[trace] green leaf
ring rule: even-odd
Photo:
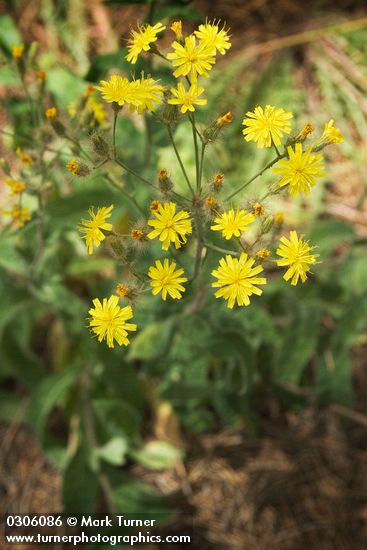
[[[162,470],[172,468],[182,457],[182,451],[181,451],[168,443],[163,441],[150,441],[141,449],[131,453],[134,459],[143,466],[152,470]]]
[[[16,235],[9,230],[3,230],[0,234],[0,248],[1,252],[0,257],[0,266],[5,268],[8,272],[24,274],[28,273],[29,268],[23,257],[21,256],[16,247]]]
[[[13,19],[8,15],[0,15],[0,46],[10,53],[13,45],[18,45],[22,43],[22,38]]]
[[[108,440],[112,437],[120,437],[124,439],[135,436],[139,433],[140,421],[140,417],[136,409],[128,403],[115,399],[107,398],[93,399],[93,409],[101,427],[108,436]]]
[[[96,462],[96,466],[100,459],[115,466],[120,466],[124,464],[126,460],[126,456],[128,449],[128,445],[126,439],[119,437],[115,437],[111,439],[103,446],[93,450],[91,459],[92,463]]]
[[[355,236],[353,226],[344,222],[339,220],[332,219],[330,220],[322,221],[314,225],[307,237],[312,245],[317,245],[316,253],[320,254],[320,260],[323,261],[329,257],[339,245],[353,242]]]
[[[114,499],[115,505],[120,513],[137,514],[144,514],[148,520],[150,518],[156,514],[161,514],[161,521],[171,519],[175,512],[169,509],[164,506],[164,499],[155,492],[152,487],[144,483],[137,481],[130,481],[114,489]]]
[[[48,416],[55,406],[63,402],[67,392],[77,379],[78,371],[76,368],[70,368],[49,376],[43,379],[35,390],[29,405],[28,414],[28,421],[40,439],[43,435],[44,427]]]
[[[98,480],[95,474],[90,468],[88,451],[83,445],[69,463],[64,473],[63,486],[63,495],[64,509],[65,513],[74,513],[85,514],[95,512],[96,508],[98,493]]]
[[[289,323],[284,332],[284,338],[282,344],[275,356],[273,365],[274,381],[276,383],[288,382],[295,384],[299,384],[304,370],[312,356],[315,354],[317,348],[320,325],[320,317],[321,313],[319,304],[315,302],[312,304],[300,304],[292,313]]]
[[[81,78],[74,73],[65,68],[58,66],[58,67],[48,70],[46,84],[49,92],[56,98],[56,103],[66,110],[72,102],[82,96],[86,89],[87,83]]]
[[[166,352],[169,345],[176,320],[177,319],[172,316],[162,321],[159,321],[149,324],[141,331],[137,335],[132,342],[130,348],[128,355],[128,360],[147,360],[151,361],[161,356]]]

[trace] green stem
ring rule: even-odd
[[[201,153],[200,164],[199,183],[199,193],[201,193],[201,187],[203,172],[204,159],[206,144],[204,143],[202,143]]]
[[[281,155],[280,155],[271,161],[261,170],[256,174],[249,179],[245,183],[232,193],[225,199],[227,201],[231,199],[239,193],[259,177],[268,169],[281,159],[286,157],[288,155],[285,153]]]
[[[219,247],[211,243],[204,241],[204,246],[208,248],[221,253],[233,255],[237,256],[240,254],[239,252],[226,249]]]
[[[116,160],[116,126],[117,122],[118,112],[114,111],[113,128],[112,136],[113,142],[113,159]]]
[[[189,114],[190,121],[192,125],[193,138],[194,144],[195,154],[196,176],[196,184],[197,190],[199,193],[200,185],[200,167],[199,154],[197,136],[196,132],[194,114],[190,115]]]
[[[170,139],[171,143],[173,147],[182,172],[191,192],[194,197],[195,194],[194,190],[187,175],[185,168],[183,164],[179,153],[174,140],[171,128],[167,127],[167,129]]]

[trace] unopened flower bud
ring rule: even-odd
[[[180,20],[172,23],[170,29],[175,33],[177,41],[179,41],[179,42],[183,40],[182,25],[182,21]]]
[[[261,226],[261,233],[264,234],[268,233],[270,231],[274,224],[274,217],[270,215],[268,215],[263,220]]]
[[[172,190],[173,186],[173,182],[170,178],[166,169],[161,169],[159,172],[158,176],[159,188],[163,193],[166,193]]]
[[[51,107],[45,111],[45,115],[48,120],[51,121],[55,121],[58,115],[57,108],[55,107]]]
[[[94,152],[100,157],[104,158],[108,158],[109,157],[110,149],[109,145],[102,135],[98,132],[93,132],[91,136],[91,140]]]

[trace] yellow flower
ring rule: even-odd
[[[213,197],[212,196],[208,196],[205,200],[205,202],[207,205],[211,210],[215,210],[218,206],[217,200]]]
[[[31,218],[30,212],[28,208],[24,208],[17,205],[13,205],[11,210],[9,211],[4,211],[3,214],[11,217],[18,227],[23,227],[25,222],[30,220]]]
[[[271,253],[270,252],[268,249],[263,248],[258,251],[256,255],[259,259],[265,259],[270,256]]]
[[[262,285],[267,283],[267,278],[255,277],[264,270],[261,266],[252,267],[255,261],[253,258],[249,258],[246,253],[241,253],[240,259],[235,258],[230,255],[220,259],[218,268],[212,271],[212,275],[219,280],[211,284],[213,288],[220,288],[215,293],[216,298],[223,297],[227,302],[227,307],[232,309],[235,303],[239,306],[248,306],[250,302],[249,298],[252,294],[261,295],[263,291],[254,285]]]
[[[224,179],[224,173],[217,173],[214,178],[213,183],[216,188],[218,188],[222,186]]]
[[[255,141],[258,148],[269,147],[273,144],[277,146],[281,144],[281,138],[283,134],[290,134],[291,128],[288,121],[294,116],[291,112],[286,112],[281,108],[277,108],[267,104],[264,110],[261,106],[256,106],[253,112],[250,111],[246,113],[246,118],[243,119],[243,123],[246,127],[243,131],[244,139],[247,141]]]
[[[139,79],[131,82],[133,93],[133,101],[131,101],[131,110],[137,109],[139,113],[142,113],[145,108],[151,111],[154,109],[154,104],[158,104],[162,102],[163,96],[163,86],[159,84],[157,81],[150,77],[145,78],[143,76]]]
[[[18,45],[13,45],[12,48],[12,56],[14,60],[19,61],[22,57],[24,52],[24,48],[25,48],[24,44],[20,44]]]
[[[170,28],[175,34],[178,41],[179,39],[179,41],[183,39],[182,26],[182,21],[179,20],[172,23],[172,24],[170,27]]]
[[[172,60],[172,65],[177,68],[173,74],[176,78],[181,75],[185,76],[191,73],[193,81],[194,79],[195,81],[198,74],[206,77],[208,76],[208,71],[211,70],[212,66],[215,62],[215,58],[211,48],[202,43],[196,44],[196,39],[194,35],[187,36],[183,45],[176,41],[175,40],[172,44],[174,51],[167,54],[168,59]]]
[[[282,179],[278,182],[280,187],[289,185],[288,190],[291,195],[296,196],[301,192],[309,194],[312,186],[316,185],[316,179],[324,175],[323,168],[324,170],[323,158],[321,154],[316,154],[311,152],[310,146],[303,152],[301,143],[296,143],[293,151],[291,146],[287,147],[289,158],[280,160],[277,167],[272,168],[273,173],[280,175]]]
[[[157,211],[160,204],[160,202],[156,199],[155,199],[151,202],[150,206],[150,209],[152,212]]]
[[[181,283],[187,282],[188,278],[180,276],[185,272],[181,268],[176,270],[176,264],[173,260],[170,264],[168,259],[164,259],[163,265],[158,259],[155,263],[155,267],[151,266],[149,269],[148,275],[152,280],[150,283],[153,295],[157,295],[160,291],[162,294],[162,298],[165,302],[168,293],[172,299],[182,299],[182,292],[185,292],[185,288]]]
[[[316,259],[319,255],[310,254],[310,251],[314,249],[314,247],[309,246],[308,242],[303,241],[301,237],[299,238],[296,231],[290,231],[290,240],[283,236],[280,239],[280,245],[276,252],[279,257],[280,255],[283,259],[277,261],[277,266],[290,266],[283,277],[287,281],[291,279],[291,285],[297,285],[299,277],[304,284],[307,278],[307,274],[310,270],[309,264],[316,264]]]
[[[118,283],[116,286],[116,292],[119,297],[124,297],[128,294],[129,290],[129,287],[128,287],[122,283]]]
[[[307,123],[297,136],[298,139],[302,139],[303,140],[307,138],[308,136],[309,135],[314,132],[314,128],[311,123]]]
[[[13,180],[10,178],[6,178],[5,180],[5,184],[9,186],[11,190],[10,196],[23,193],[25,191],[26,187],[25,183],[22,181],[17,181]]]
[[[144,239],[144,234],[142,230],[137,228],[135,228],[131,230],[130,234],[133,239],[138,241]]]
[[[103,231],[111,231],[112,227],[111,223],[106,222],[107,219],[111,217],[111,212],[113,208],[113,204],[112,206],[99,208],[98,207],[96,215],[92,207],[88,210],[91,220],[86,220],[82,219],[79,228],[80,231],[86,234],[82,237],[86,240],[86,244],[89,254],[93,254],[93,246],[99,247],[102,241],[106,238]]]
[[[46,76],[46,72],[43,70],[38,70],[36,74],[38,79],[43,83],[45,80]]]
[[[340,143],[344,141],[344,139],[339,128],[334,127],[334,120],[330,120],[329,122],[325,124],[324,132],[323,133],[321,137],[321,141],[326,144],[336,143]]]
[[[187,242],[186,234],[192,234],[192,226],[188,211],[181,211],[176,214],[176,204],[171,202],[169,203],[159,203],[157,210],[152,211],[156,219],[150,219],[147,223],[155,229],[148,234],[148,238],[153,239],[159,236],[159,239],[162,243],[162,250],[168,250],[170,244],[174,243],[176,249],[180,248],[182,244]]]
[[[231,112],[227,112],[222,116],[217,119],[217,124],[220,126],[228,125],[233,122],[234,118],[233,114]]]
[[[279,225],[282,225],[284,222],[284,213],[282,212],[276,212],[274,216],[274,222]]]
[[[255,203],[253,206],[253,212],[255,216],[259,216],[259,217],[264,215],[265,213],[265,209],[263,205],[259,203]]]
[[[199,26],[199,29],[194,32],[197,38],[199,38],[200,42],[206,46],[211,48],[214,54],[218,50],[223,56],[231,46],[231,45],[227,31],[223,28],[219,30],[219,26],[213,21],[212,23],[208,22]]]
[[[19,147],[17,147],[16,152],[16,154],[19,158],[22,163],[22,164],[30,166],[32,166],[33,162],[33,160],[30,155],[22,151],[23,150]]]
[[[125,57],[130,64],[135,64],[138,58],[139,54],[143,51],[150,51],[150,44],[155,42],[158,39],[157,34],[163,31],[166,27],[160,23],[158,23],[153,26],[149,24],[144,25],[139,27],[137,31],[133,30],[131,32],[131,37],[128,42],[128,48],[129,52],[127,56]]]
[[[112,295],[108,300],[104,297],[102,305],[98,298],[93,300],[94,307],[89,310],[90,317],[89,322],[90,329],[98,336],[98,341],[101,342],[106,338],[108,347],[113,348],[115,339],[119,346],[125,345],[126,347],[130,342],[128,338],[128,331],[136,331],[138,325],[125,322],[133,317],[133,312],[131,306],[127,306],[122,309],[118,304],[118,296]]]
[[[87,114],[88,113],[93,116],[93,123],[97,123],[98,125],[102,125],[105,121],[107,117],[107,113],[103,105],[98,101],[92,97],[88,97],[86,105]]]
[[[100,80],[100,86],[96,86],[96,89],[100,91],[103,98],[106,102],[111,103],[116,103],[121,106],[122,106],[126,103],[138,104],[134,97],[134,89],[131,82],[126,78],[124,78],[118,75],[112,75],[108,81]]]
[[[73,159],[66,163],[66,167],[72,174],[77,175],[79,171],[79,163]]]
[[[253,214],[247,213],[242,209],[235,211],[232,209],[225,212],[218,217],[213,220],[218,224],[210,227],[214,231],[222,231],[222,235],[227,241],[234,236],[236,237],[240,237],[242,231],[248,230],[247,226],[253,222],[255,218],[254,218]]]
[[[186,113],[188,109],[190,112],[196,111],[194,105],[205,105],[208,101],[205,99],[199,99],[199,97],[204,91],[204,87],[198,87],[195,83],[191,85],[187,92],[182,82],[178,82],[177,88],[171,88],[171,92],[175,97],[168,100],[169,104],[177,105],[181,105],[181,113]]]
[[[57,110],[55,107],[51,107],[45,111],[45,115],[46,117],[49,121],[53,121],[56,120],[57,116],[58,115]]]

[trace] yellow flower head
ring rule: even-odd
[[[128,331],[136,331],[138,325],[125,322],[133,317],[133,312],[131,306],[127,306],[122,309],[118,304],[118,296],[112,295],[108,300],[104,297],[102,304],[98,298],[93,300],[94,307],[89,310],[90,317],[89,322],[90,329],[98,336],[98,341],[101,342],[106,339],[108,347],[113,348],[115,339],[119,346],[125,345],[126,347],[130,342],[128,338]]]
[[[191,112],[195,111],[194,105],[205,105],[208,101],[205,99],[199,99],[199,97],[204,91],[204,87],[198,87],[195,83],[191,85],[187,92],[182,82],[178,82],[177,88],[171,88],[171,92],[174,98],[168,100],[169,104],[177,105],[181,105],[181,112],[186,114],[187,110],[191,111]]]
[[[24,44],[21,44],[17,45],[13,45],[12,48],[12,56],[14,60],[19,61],[22,57],[23,56],[25,47]]]
[[[329,122],[325,124],[324,132],[323,133],[321,137],[321,141],[326,144],[336,143],[340,143],[344,141],[344,139],[341,133],[340,129],[336,128],[334,125],[334,120],[330,120]]]
[[[144,239],[144,234],[142,230],[137,228],[133,228],[135,229],[132,229],[130,234],[133,239],[137,241]]]
[[[192,234],[192,224],[187,211],[180,211],[176,214],[176,204],[171,202],[167,203],[159,203],[157,210],[152,211],[156,219],[150,219],[147,223],[155,229],[148,234],[149,239],[159,238],[162,243],[162,250],[168,250],[170,244],[174,243],[176,249],[180,248],[182,244],[187,242],[186,234]]]
[[[30,155],[22,151],[23,150],[19,147],[17,147],[16,152],[16,154],[20,160],[22,164],[30,166],[32,166],[33,162],[33,160]]]
[[[36,74],[38,79],[39,79],[42,84],[45,80],[46,76],[46,72],[43,70],[38,70]]]
[[[160,202],[156,199],[155,199],[151,202],[150,206],[150,209],[152,212],[157,211],[160,204]]]
[[[284,213],[282,212],[276,212],[274,216],[274,222],[279,225],[282,225],[284,222]]]
[[[144,25],[139,27],[137,31],[133,30],[131,32],[131,37],[128,42],[128,46],[127,47],[129,52],[127,56],[125,57],[128,62],[135,64],[138,58],[139,54],[143,51],[150,51],[150,44],[156,42],[157,38],[158,40],[157,34],[163,31],[166,27],[160,23],[158,23],[153,26],[149,24]]]
[[[319,255],[310,254],[310,251],[314,249],[314,247],[309,246],[308,242],[303,241],[303,239],[297,235],[297,231],[291,231],[289,240],[284,235],[280,239],[280,244],[276,252],[283,259],[277,260],[277,266],[290,266],[283,277],[287,281],[291,279],[291,285],[297,285],[299,279],[300,277],[303,284],[306,281],[308,272],[310,271],[310,265],[316,263],[316,259]]]
[[[129,287],[128,287],[122,283],[118,283],[116,286],[116,292],[119,297],[124,297],[128,294],[129,290]]]
[[[86,241],[86,244],[89,254],[93,254],[93,246],[99,247],[102,241],[106,238],[103,231],[111,231],[112,227],[111,223],[106,222],[107,219],[111,217],[111,213],[114,205],[110,205],[112,206],[99,208],[98,207],[96,215],[92,207],[88,210],[91,220],[86,220],[82,219],[79,229],[84,234],[83,237]]]
[[[220,126],[228,125],[233,122],[234,118],[233,114],[231,112],[227,112],[222,116],[217,119],[217,124]]]
[[[254,111],[245,113],[247,118],[243,118],[243,123],[246,127],[243,131],[244,139],[247,141],[255,141],[258,148],[269,147],[273,145],[277,146],[281,144],[281,138],[283,134],[289,134],[291,130],[289,123],[289,121],[294,115],[290,112],[286,112],[281,108],[277,108],[267,104],[264,109],[259,106],[255,107]]]
[[[227,307],[232,309],[235,303],[239,306],[247,306],[251,303],[249,299],[252,294],[261,295],[263,291],[254,285],[262,285],[267,283],[266,278],[255,277],[264,270],[261,266],[257,266],[253,267],[255,260],[251,258],[245,253],[241,253],[240,258],[235,258],[229,255],[219,261],[219,265],[217,269],[212,271],[212,275],[218,280],[212,283],[212,288],[220,288],[215,293],[216,298],[223,297],[227,302]]]
[[[80,167],[79,163],[76,160],[72,159],[66,163],[66,167],[72,174],[76,175],[79,173]]]
[[[212,49],[213,53],[220,52],[223,56],[231,46],[228,33],[224,28],[224,26],[221,30],[214,20],[212,23],[208,22],[201,24],[194,34],[195,34],[202,44]]]
[[[195,81],[198,74],[207,77],[210,70],[215,62],[215,58],[211,47],[209,47],[202,43],[197,44],[194,34],[185,38],[184,44],[174,41],[172,44],[174,51],[167,54],[168,59],[172,60],[172,65],[177,68],[173,74],[176,77],[189,75],[191,72],[192,80]]]
[[[248,230],[247,226],[253,222],[255,218],[253,214],[249,213],[242,209],[235,211],[232,209],[222,213],[219,217],[214,219],[217,225],[210,226],[213,231],[222,231],[222,236],[227,240],[231,239],[233,236],[237,237],[241,237],[241,232]]]
[[[11,178],[7,178],[4,180],[5,184],[9,186],[11,190],[10,196],[11,196],[23,193],[25,191],[26,187],[25,183],[22,181],[17,181],[11,179]]]
[[[24,208],[17,205],[13,205],[11,210],[9,211],[4,211],[3,214],[11,217],[18,227],[23,227],[25,222],[30,220],[31,218],[30,212],[28,208]]]
[[[297,136],[297,138],[303,139],[303,140],[307,138],[308,136],[309,135],[314,132],[314,128],[311,123],[307,123]]]
[[[56,120],[58,114],[57,109],[58,108],[52,107],[45,111],[45,115],[46,117],[49,121],[53,121]]]
[[[312,153],[310,146],[303,152],[301,143],[296,143],[294,151],[290,145],[287,149],[289,158],[280,160],[277,166],[272,169],[273,173],[280,175],[282,179],[278,182],[280,187],[289,185],[288,190],[291,195],[296,196],[301,192],[309,194],[312,186],[316,185],[316,179],[324,175],[324,169],[323,158],[321,154]]]
[[[93,119],[91,125],[95,124],[102,125],[105,121],[107,117],[107,113],[102,103],[101,103],[92,97],[88,97],[86,104],[86,110],[88,115],[92,115]]]
[[[258,251],[256,255],[259,259],[265,259],[269,257],[271,253],[270,252],[268,249],[264,248]]]
[[[263,205],[259,203],[255,203],[253,206],[253,212],[255,216],[259,216],[259,217],[264,215],[265,213],[265,209]]]
[[[205,202],[207,205],[211,210],[215,210],[218,206],[217,200],[213,197],[212,196],[208,196],[205,200]]]
[[[181,41],[183,38],[182,25],[182,21],[180,20],[178,21],[173,22],[170,28],[175,34],[178,41]]]
[[[137,105],[134,93],[134,89],[131,82],[126,78],[124,78],[119,75],[112,75],[108,81],[100,80],[100,86],[96,86],[96,89],[100,91],[103,98],[106,102],[111,103],[116,103],[121,106],[122,106],[126,103]]]
[[[152,280],[150,283],[153,295],[157,295],[160,291],[162,294],[162,299],[166,301],[167,294],[174,299],[182,299],[182,292],[185,292],[185,288],[181,283],[187,282],[188,278],[180,276],[185,272],[181,268],[176,270],[176,264],[173,260],[170,264],[168,259],[164,259],[163,265],[158,259],[155,263],[155,266],[151,266],[149,269],[148,275]]]
[[[131,82],[133,93],[133,99],[131,102],[131,110],[137,110],[140,114],[146,109],[150,111],[154,109],[155,104],[161,104],[163,97],[163,86],[161,85],[155,80],[149,76],[146,79],[143,75],[140,79]]]
[[[214,186],[218,188],[222,186],[224,179],[224,174],[222,173],[217,173],[214,178],[213,182]]]

